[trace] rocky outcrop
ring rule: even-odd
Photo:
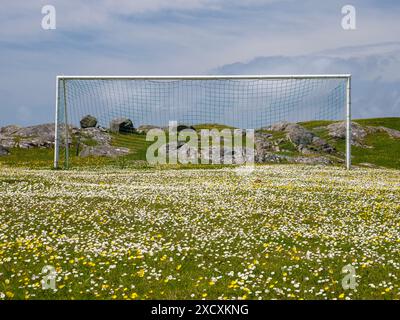
[[[333,153],[336,151],[334,147],[330,145],[323,139],[318,137],[312,132],[300,125],[295,123],[283,122],[278,122],[262,129],[265,130],[275,132],[286,132],[286,140],[290,141],[297,149],[301,154],[308,155],[321,152],[328,153]],[[263,135],[258,131],[255,135],[255,144],[258,158],[263,159],[265,154],[272,152],[277,152],[281,151],[280,144],[286,141],[284,139],[272,140],[273,136],[267,133]]]
[[[353,122],[351,122],[351,144],[355,146],[364,147],[364,140],[367,135],[367,131],[362,126],[357,123]],[[346,122],[336,122],[327,126],[329,136],[336,139],[345,139],[346,137]]]
[[[290,124],[285,127],[284,131],[286,132],[286,136],[289,141],[294,145],[298,147],[299,145],[306,146],[310,145],[313,143],[313,139],[315,135],[311,132],[307,130],[303,127],[297,124]]]
[[[270,156],[272,152],[277,152],[281,151],[280,146],[279,146],[281,142],[284,142],[280,139],[276,140],[273,140],[273,135],[268,133],[258,132],[256,132],[254,137],[255,147],[255,161],[259,163],[268,162],[270,161],[265,160]],[[271,161],[274,162],[276,161]]]
[[[136,132],[136,130],[133,125],[133,123],[130,119],[126,118],[115,118],[117,119],[113,119],[110,123],[110,132],[115,133],[132,133]]]
[[[0,154],[5,155],[9,153],[9,149],[16,148],[23,148],[27,149],[34,148],[51,148],[54,144],[54,124],[42,124],[44,125],[30,126],[25,128],[16,126],[7,126],[0,129]],[[70,144],[74,136],[80,143],[80,151],[79,156],[83,157],[92,156],[106,156],[111,157],[125,155],[131,152],[126,148],[111,146],[112,138],[105,128],[97,127],[89,127],[81,129],[70,126],[69,128],[70,134]]]
[[[332,153],[336,152],[336,149],[325,141],[325,140],[319,137],[315,136],[313,138],[312,144],[317,147],[317,151],[319,150],[326,153]]]
[[[79,131],[80,137],[81,135],[80,141],[85,144],[85,142],[87,142],[91,140],[95,142],[99,145],[101,145],[110,144],[112,139],[106,129],[102,128],[95,128],[92,127],[88,128],[82,129]]]
[[[32,126],[24,127],[20,127],[13,125],[4,127],[0,129],[0,145],[6,148],[47,148],[51,147],[54,143],[54,124],[43,124],[41,125]]]
[[[17,132],[17,131],[21,129],[21,127],[16,125],[10,125],[0,128],[0,135],[8,136],[12,135]]]
[[[375,133],[382,132],[386,133],[392,138],[396,139],[400,139],[400,131],[393,129],[381,126],[376,127],[374,126],[367,126],[366,129],[368,133]]]
[[[14,131],[13,135],[21,137],[38,137],[45,140],[54,140],[55,131],[55,127],[53,122],[48,124],[44,124],[32,126],[25,127],[18,129],[15,133]]]
[[[400,139],[400,131],[394,129],[383,127],[379,127],[384,131],[392,138],[396,139]]]
[[[82,142],[83,147],[79,154],[80,157],[97,156],[111,157],[115,157],[129,154],[130,150],[128,148],[113,146],[111,144],[112,138],[106,129],[100,127],[96,128],[91,127],[79,130],[80,140],[81,144]],[[96,145],[90,145],[94,143]]]
[[[251,154],[252,150],[245,147],[236,147],[232,148],[228,147],[219,147],[211,145],[208,149],[202,148],[194,148],[187,144],[183,142],[169,142],[164,147],[159,150],[159,154],[168,157],[171,152],[176,151],[178,157],[178,161],[182,163],[190,163],[188,162],[196,163],[194,162],[200,163],[204,161],[211,164],[242,164],[246,162],[251,161]]]
[[[97,123],[97,119],[93,116],[89,115],[85,115],[80,121],[80,125],[82,129],[89,128],[91,128],[96,127]]]

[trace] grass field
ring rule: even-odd
[[[258,166],[251,175],[240,175],[234,168],[185,170],[155,169],[122,170],[118,169],[56,171],[5,167],[0,166],[0,299],[286,299],[400,299],[400,171],[388,169],[355,169],[350,172],[338,167],[293,166],[289,165]],[[45,265],[54,266],[57,272],[56,291],[41,289],[42,269]],[[355,268],[357,286],[355,290],[342,289],[342,268],[349,263]]]

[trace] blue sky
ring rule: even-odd
[[[326,1],[306,0],[130,0],[63,1],[59,0],[2,0],[0,15],[0,126],[13,123],[24,125],[53,121],[55,93],[55,78],[57,74],[155,75],[178,74],[245,74],[262,73],[266,74],[321,73],[350,73],[354,75],[353,107],[355,117],[390,116],[400,116],[400,2],[384,0]],[[344,31],[341,26],[341,7],[347,4],[355,6],[357,13],[357,30]],[[57,11],[57,30],[43,30],[41,26],[41,7],[47,4],[54,5]]]

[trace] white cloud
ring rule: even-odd
[[[213,73],[220,74],[328,74],[349,73],[353,74],[352,89],[353,117],[367,117],[400,116],[400,54],[400,43],[374,44],[366,46],[341,48],[321,53],[296,56],[269,56],[256,58],[248,62],[228,64],[214,70]],[[357,54],[363,50],[363,55]]]

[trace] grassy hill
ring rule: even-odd
[[[391,138],[387,133],[378,132],[368,134],[364,141],[365,145],[369,148],[364,148],[356,146],[352,146],[352,163],[355,165],[365,165],[369,164],[381,167],[400,169],[400,140]],[[345,152],[345,141],[338,141],[329,137],[326,129],[318,129],[333,123],[330,121],[312,121],[310,122],[300,123],[305,127],[326,140],[340,151]],[[374,127],[378,127],[382,126],[388,128],[398,130],[400,131],[400,117],[392,117],[390,118],[357,119],[353,121],[365,127],[369,126]]]
[[[146,141],[146,135],[112,135],[112,144],[116,146],[129,148],[130,154],[116,158],[96,157],[81,158],[76,155],[77,144],[75,139],[70,150],[70,167],[101,167],[107,165],[115,166],[119,168],[145,166],[146,151],[151,142]],[[374,132],[367,135],[364,141],[364,147],[352,146],[352,161],[354,165],[383,167],[400,169],[400,139],[391,138],[386,132]],[[41,168],[52,168],[54,149],[30,149],[14,148],[9,155],[0,157],[0,165],[14,167]],[[338,154],[344,154],[345,148],[345,141],[331,138],[328,134],[326,126],[334,122],[332,121],[311,121],[300,123],[300,124],[318,136],[324,139],[338,150]],[[378,127],[382,126],[391,129],[400,130],[400,118],[376,118],[372,119],[363,119],[353,120],[364,127]],[[299,155],[299,152],[288,142],[282,146],[283,151],[279,152],[280,154],[294,156]],[[194,126],[196,130],[217,128],[218,129],[230,128],[226,126],[217,124],[214,125],[208,124]],[[284,132],[274,132],[274,139],[279,139],[284,136]]]

